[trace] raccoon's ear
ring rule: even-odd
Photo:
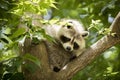
[[[88,36],[89,34],[89,32],[87,31],[83,31],[82,33],[82,37],[84,37],[84,38]]]

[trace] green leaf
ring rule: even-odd
[[[53,4],[50,5],[50,6],[56,9],[59,9]]]
[[[19,37],[19,36],[24,34],[26,32],[25,28],[18,28],[18,30],[14,33],[13,34],[11,37],[11,39]]]
[[[18,40],[19,44],[22,46],[24,46],[25,38],[26,40],[26,35],[24,36],[19,39]]]
[[[2,38],[8,41],[8,43],[12,43],[12,41],[9,37],[4,34],[1,34],[0,38]]]
[[[11,34],[11,29],[9,28],[2,28],[2,33],[7,34]]]
[[[29,54],[27,54],[23,56],[23,59],[27,59],[27,60],[31,61],[37,65],[40,66],[40,62],[39,59],[38,59],[35,57]]]
[[[58,20],[60,19],[53,19],[48,21],[50,25],[51,24],[55,24],[60,21]],[[44,21],[44,23],[45,23],[45,22]]]

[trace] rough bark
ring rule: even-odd
[[[30,73],[24,69],[23,68],[24,75],[25,73],[26,80],[68,80],[72,78],[73,76],[74,75],[79,71],[84,68],[98,56],[103,52],[114,45],[120,43],[120,12],[119,12],[115,19],[110,27],[112,33],[116,33],[115,36],[109,35],[107,35],[102,38],[92,45],[87,49],[85,51],[82,55],[72,61],[69,62],[69,59],[70,55],[67,55],[70,53],[65,52],[62,48],[57,45],[53,43],[51,43],[41,42],[40,44],[36,45],[32,44],[28,45],[27,44],[28,41],[25,42],[25,46],[26,44],[27,46],[22,47],[22,49],[21,53],[24,54],[29,53],[35,56],[39,59],[41,63],[41,67],[38,67],[38,70],[34,73]],[[51,57],[50,59],[51,54],[58,54],[56,53],[61,54],[65,54],[65,56],[62,55],[62,58],[58,58],[60,59],[56,62],[53,62],[57,64],[50,63],[51,59]],[[58,72],[54,72],[52,68],[51,70],[51,65],[52,67],[54,66],[58,66],[63,69]],[[56,56],[61,56],[59,55],[58,55]],[[54,60],[56,60],[55,58]],[[62,66],[61,64],[62,62]]]

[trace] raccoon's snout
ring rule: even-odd
[[[71,47],[67,46],[66,49],[67,51],[71,51]]]

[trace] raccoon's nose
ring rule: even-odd
[[[66,51],[71,51],[71,47],[68,46],[66,49],[68,50]]]

